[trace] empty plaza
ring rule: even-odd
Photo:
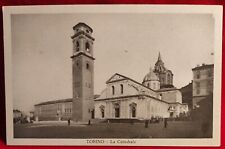
[[[15,138],[81,138],[85,139],[90,138],[194,138],[211,137],[210,134],[205,131],[205,133],[202,133],[202,127],[201,123],[197,122],[189,121],[169,121],[167,128],[164,128],[164,123],[162,122],[149,124],[147,128],[145,128],[145,123],[141,122],[137,123],[94,123],[90,125],[86,124],[76,124],[72,123],[69,127],[66,121],[62,122],[51,122],[27,124],[14,124],[14,132]],[[211,128],[208,128],[209,133]]]

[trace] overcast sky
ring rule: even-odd
[[[95,94],[99,94],[105,87],[105,82],[115,73],[119,73],[135,80],[141,82],[146,73],[148,73],[150,66],[154,67],[159,51],[166,67],[172,71],[174,75],[174,85],[179,88],[188,84],[192,79],[192,73],[191,69],[198,64],[207,63],[214,63],[212,54],[214,45],[213,41],[214,29],[214,20],[212,15],[204,14],[143,14],[70,14],[14,15],[12,17],[12,31],[13,77],[13,107],[23,111],[32,110],[34,104],[45,101],[67,98],[72,98],[72,61],[70,57],[72,54],[72,41],[70,37],[73,35],[72,27],[79,22],[84,22],[93,28],[93,37],[96,39],[94,43],[94,51],[95,63],[94,80]]]

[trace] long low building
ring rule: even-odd
[[[35,110],[34,113],[36,120],[42,121],[57,120],[66,120],[71,119],[72,115],[72,98],[66,98],[68,99],[51,100],[53,101],[42,102],[38,104],[34,105]],[[100,95],[94,95],[94,98],[96,98]]]

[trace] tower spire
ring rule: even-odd
[[[163,61],[161,59],[161,55],[159,51],[158,60],[159,61]]]

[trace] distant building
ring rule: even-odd
[[[35,105],[35,111],[34,115],[39,118],[37,119],[39,120],[65,120],[69,118],[71,118],[72,112],[72,98],[70,98],[68,99],[57,100],[53,101],[43,102]]]
[[[192,100],[193,104],[193,108],[200,106],[197,104],[202,100],[204,99],[209,95],[213,93],[213,82],[214,74],[214,65],[212,64],[203,64],[200,66],[198,66],[192,69],[193,73],[193,98]]]
[[[14,120],[16,118],[21,118],[22,116],[22,112],[20,110],[14,109],[13,112],[13,116]]]
[[[49,101],[40,103],[35,105],[34,115],[35,119],[40,121],[47,120],[65,120],[72,119],[72,114],[73,110],[72,105],[73,105],[72,100],[73,102],[72,98],[67,98],[69,99],[64,99]],[[100,95],[95,95],[94,98],[96,98]]]
[[[182,103],[187,103],[189,108],[189,110],[191,110],[193,106],[192,105],[192,97],[193,99],[192,95],[193,89],[192,90],[193,84],[193,82],[192,82],[187,85],[181,88],[180,90],[182,94]]]

